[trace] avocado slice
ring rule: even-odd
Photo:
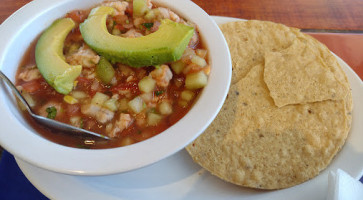
[[[100,6],[93,9],[87,19],[80,26],[80,30],[84,40],[89,46],[99,54],[105,57],[112,62],[119,62],[134,67],[139,67],[157,65],[178,60],[179,60],[194,33],[194,28],[186,25],[174,22],[168,19],[162,20],[160,27],[157,31],[148,35],[136,38],[125,38],[118,36],[111,35],[108,31],[106,25],[107,16],[114,14],[114,8],[104,6]]]
[[[35,51],[35,57],[37,66],[40,72],[46,81],[58,92],[62,94],[67,94],[71,91],[73,87],[74,81],[80,74],[82,69],[82,65],[75,65],[73,66],[66,63],[63,53],[63,48],[65,39],[68,34],[73,28],[75,26],[75,22],[69,18],[63,18],[57,20],[42,34],[37,43]]]

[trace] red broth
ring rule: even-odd
[[[161,133],[181,119],[190,109],[202,89],[186,89],[185,84],[185,79],[190,74],[201,72],[209,75],[209,65],[203,66],[197,64],[194,59],[207,61],[207,52],[202,45],[200,37],[196,32],[180,61],[183,66],[183,71],[176,72],[173,67],[173,63],[166,63],[160,66],[151,66],[140,68],[134,68],[118,63],[112,64],[115,74],[111,82],[107,84],[101,82],[95,69],[100,56],[86,45],[79,30],[78,25],[86,19],[90,10],[77,10],[69,13],[65,16],[73,19],[78,24],[68,35],[64,44],[64,53],[66,62],[73,64],[82,64],[82,73],[76,80],[74,89],[70,94],[64,95],[57,92],[46,82],[37,69],[35,59],[35,47],[37,40],[32,43],[24,56],[16,76],[16,85],[31,105],[34,112],[40,115],[102,134],[114,138],[109,141],[83,135],[73,135],[69,133],[60,133],[40,125],[24,112],[25,118],[38,133],[47,139],[56,143],[71,147],[96,149],[105,148],[111,148],[129,145],[142,141]],[[122,37],[130,37],[150,34],[158,29],[159,19],[133,19],[131,1],[124,11],[107,19],[107,24],[113,24],[109,27],[109,32]],[[140,91],[140,80],[150,76],[155,82],[155,88],[150,92]],[[142,108],[140,112],[135,112],[129,103],[136,98],[142,101]],[[97,99],[96,95],[106,99],[101,105],[92,103]],[[190,24],[183,19],[173,19],[180,23]],[[166,9],[152,5],[152,10]],[[141,22],[148,26],[136,26]]]

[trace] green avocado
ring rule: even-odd
[[[37,66],[40,72],[46,81],[58,92],[62,94],[68,94],[73,89],[74,81],[80,74],[82,69],[82,65],[77,65],[73,66],[66,63],[63,53],[63,48],[65,39],[68,34],[73,28],[75,24],[73,20],[69,18],[57,19],[43,34],[42,34],[37,43],[35,51],[35,57]]]
[[[93,9],[87,19],[80,26],[80,30],[84,40],[89,46],[99,54],[105,57],[112,62],[119,62],[134,67],[139,67],[157,65],[178,60],[179,60],[194,33],[194,28],[183,24],[177,23],[167,19],[162,20],[159,29],[155,32],[148,35],[136,38],[125,38],[113,35],[108,32],[106,25],[107,16],[114,14],[114,9],[110,7],[101,6]]]

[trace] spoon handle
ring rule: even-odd
[[[16,96],[26,108],[28,111],[28,112],[32,114],[33,113],[29,105],[26,100],[25,100],[21,94],[17,89],[16,87],[1,70],[0,72],[0,76],[3,81],[10,87],[15,94]]]

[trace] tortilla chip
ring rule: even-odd
[[[297,37],[301,40],[308,44],[310,46],[315,48],[312,48],[316,53],[318,56],[320,53],[320,56],[324,61],[327,66],[330,70],[335,76],[339,83],[343,84],[346,89],[347,90],[348,90],[347,94],[345,98],[346,108],[346,112],[348,120],[347,121],[348,126],[347,126],[349,131],[350,130],[352,121],[352,116],[353,104],[351,91],[350,84],[346,75],[340,65],[337,59],[327,47],[316,39],[309,35],[304,34],[300,32],[296,32]]]
[[[221,26],[230,48],[233,66],[232,83],[228,96],[219,114],[205,132],[186,148],[195,161],[213,174],[229,182],[248,187],[264,189],[277,189],[290,187],[308,180],[316,176],[327,167],[333,158],[344,144],[350,129],[352,118],[351,114],[353,106],[349,83],[347,78],[336,58],[326,47],[315,39],[302,33],[297,29],[270,22],[256,21],[226,23]]]
[[[339,82],[322,59],[321,59],[320,55],[313,51],[311,47],[298,39],[290,46],[290,47],[279,52],[267,52],[265,55],[265,66],[264,79],[270,91],[270,94],[277,106],[280,107],[291,104],[301,104],[326,100],[341,100],[347,95],[348,89],[343,84]]]
[[[213,174],[229,182],[248,187],[266,189],[276,189],[289,187],[306,181],[315,176],[328,165],[334,156],[343,145],[348,133],[344,100],[334,101],[329,100],[301,105],[289,105],[279,108],[274,104],[264,80],[264,68],[262,64],[252,68],[246,77],[237,83],[232,85],[227,99],[219,114],[207,130],[186,148],[194,160]]]
[[[288,27],[284,25],[265,21],[250,20],[248,21],[238,21],[220,25],[220,27],[225,37],[229,47],[232,59],[232,64],[233,72],[232,83],[236,83],[247,74],[252,67],[264,61],[264,57],[265,51],[278,51],[289,47],[296,38],[295,32],[299,32],[299,29]]]

